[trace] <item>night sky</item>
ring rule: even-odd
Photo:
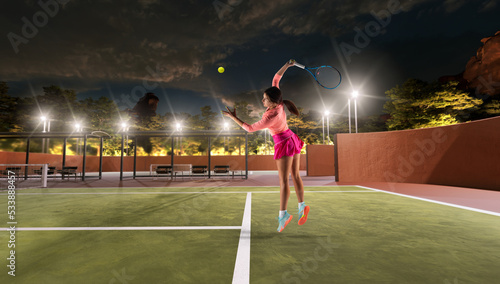
[[[286,72],[280,84],[284,96],[306,110],[329,110],[340,115],[347,115],[347,96],[355,89],[360,91],[358,115],[382,114],[386,91],[412,77],[430,81],[444,75],[454,75],[463,71],[467,62],[481,45],[481,39],[495,34],[500,28],[500,1],[428,0],[377,1],[361,0],[346,1],[276,0],[169,1],[151,0],[120,1],[116,0],[89,1],[79,0],[10,0],[2,2],[0,54],[0,81],[8,81],[11,96],[31,96],[42,93],[42,87],[53,84],[76,91],[79,98],[106,96],[113,99],[121,109],[132,108],[144,92],[153,92],[161,99],[156,113],[176,112],[199,113],[202,106],[209,105],[216,111],[239,100],[246,100],[256,111],[262,111],[262,90],[270,86],[274,73],[291,57],[307,66],[330,65],[338,67],[344,76],[343,84],[335,90],[320,89],[305,71],[295,67]],[[216,72],[219,65],[225,67],[223,75]]]

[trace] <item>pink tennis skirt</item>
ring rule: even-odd
[[[284,156],[293,156],[300,153],[304,143],[298,136],[289,129],[288,130],[272,136],[275,144],[274,147],[275,150],[274,157],[275,160],[282,158]]]

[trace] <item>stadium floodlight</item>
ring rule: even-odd
[[[42,120],[43,124],[43,131],[41,132],[45,133],[46,131],[47,121],[47,117],[45,116],[41,116],[40,119]]]
[[[129,129],[129,125],[125,122],[121,122],[121,127],[122,131],[127,132]]]
[[[76,132],[81,132],[82,130],[82,125],[81,124],[77,122],[76,124],[75,122],[75,128]]]
[[[359,95],[359,92],[355,90],[355,91],[352,92],[352,96],[354,99],[354,103],[355,119],[355,125],[356,133],[358,133],[357,115],[357,99]]]
[[[51,119],[44,115],[43,115],[39,118],[42,120],[43,124],[43,133],[50,132],[50,125]],[[45,153],[46,150],[45,149],[47,144],[47,152],[50,147],[50,138],[43,138],[42,147],[42,153]]]
[[[330,141],[329,132],[329,119],[330,111],[326,110],[324,113],[325,117],[326,115],[327,121],[327,129],[328,145]],[[323,136],[324,134],[324,129],[323,131]]]
[[[348,101],[348,123],[349,133],[351,133],[351,102],[350,104],[351,99],[349,96]]]
[[[180,146],[179,154],[177,155],[182,155],[182,136],[177,136],[175,137],[177,141],[177,142]],[[182,130],[182,126],[180,122],[176,122],[176,131],[177,131],[181,132]]]
[[[355,123],[356,133],[358,132],[357,129],[357,99],[359,95],[359,93],[357,90],[353,90],[348,100],[348,110],[349,128],[349,133],[351,133],[351,106],[350,102],[352,97],[354,100],[355,119]]]

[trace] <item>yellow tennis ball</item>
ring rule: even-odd
[[[218,70],[219,73],[223,73],[225,71],[224,67],[219,67]]]

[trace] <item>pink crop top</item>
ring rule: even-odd
[[[267,109],[263,116],[261,120],[251,125],[243,122],[242,128],[249,132],[253,132],[259,130],[267,128],[270,130],[271,135],[275,135],[288,130],[286,115],[283,103],[281,103],[273,109]],[[282,77],[281,75],[276,74],[273,79],[273,86],[280,88],[279,87],[279,82]]]

